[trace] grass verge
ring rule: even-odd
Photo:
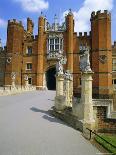
[[[111,153],[113,154],[111,155],[116,155],[116,135],[115,136],[111,135],[100,135],[100,136],[99,138],[97,135],[95,138],[96,141],[106,149]],[[108,141],[108,142],[112,144],[112,145],[111,145],[106,142],[107,141]],[[102,137],[103,139],[101,139],[100,137]],[[114,145],[115,147],[111,146]],[[106,141],[103,140],[104,139],[106,140]]]

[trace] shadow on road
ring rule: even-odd
[[[54,123],[52,122],[62,124],[68,126],[69,127],[67,124],[58,119],[51,115],[51,110],[46,111],[44,110],[33,107],[29,109],[33,111],[33,112],[37,112],[45,114],[45,115],[42,116],[43,119],[48,120],[48,121]]]
[[[33,111],[33,112],[37,112],[47,114],[49,114],[49,111],[47,111],[33,107],[29,109]]]

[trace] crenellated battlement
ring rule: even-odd
[[[104,18],[102,17],[107,18],[105,17],[110,18],[111,18],[111,13],[107,10],[103,10],[105,11],[98,10],[97,12],[93,11],[91,14],[91,20],[95,19]]]
[[[15,19],[10,19],[12,20],[8,20],[8,25],[15,25],[23,27],[22,21],[19,21]]]
[[[92,34],[91,33],[90,31],[89,34],[86,32],[83,33],[81,32],[80,31],[78,37],[88,37]]]

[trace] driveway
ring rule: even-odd
[[[79,131],[75,130],[56,118],[50,116],[48,110],[54,105],[54,101],[55,91],[32,91],[34,92],[29,92],[27,93],[9,96],[4,96],[0,97],[0,155],[96,155],[99,151],[85,139],[83,137]]]

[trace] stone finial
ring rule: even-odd
[[[69,12],[68,14],[70,15],[73,15],[72,10],[70,7]]]
[[[44,18],[44,15],[42,11],[41,12],[40,16]]]

